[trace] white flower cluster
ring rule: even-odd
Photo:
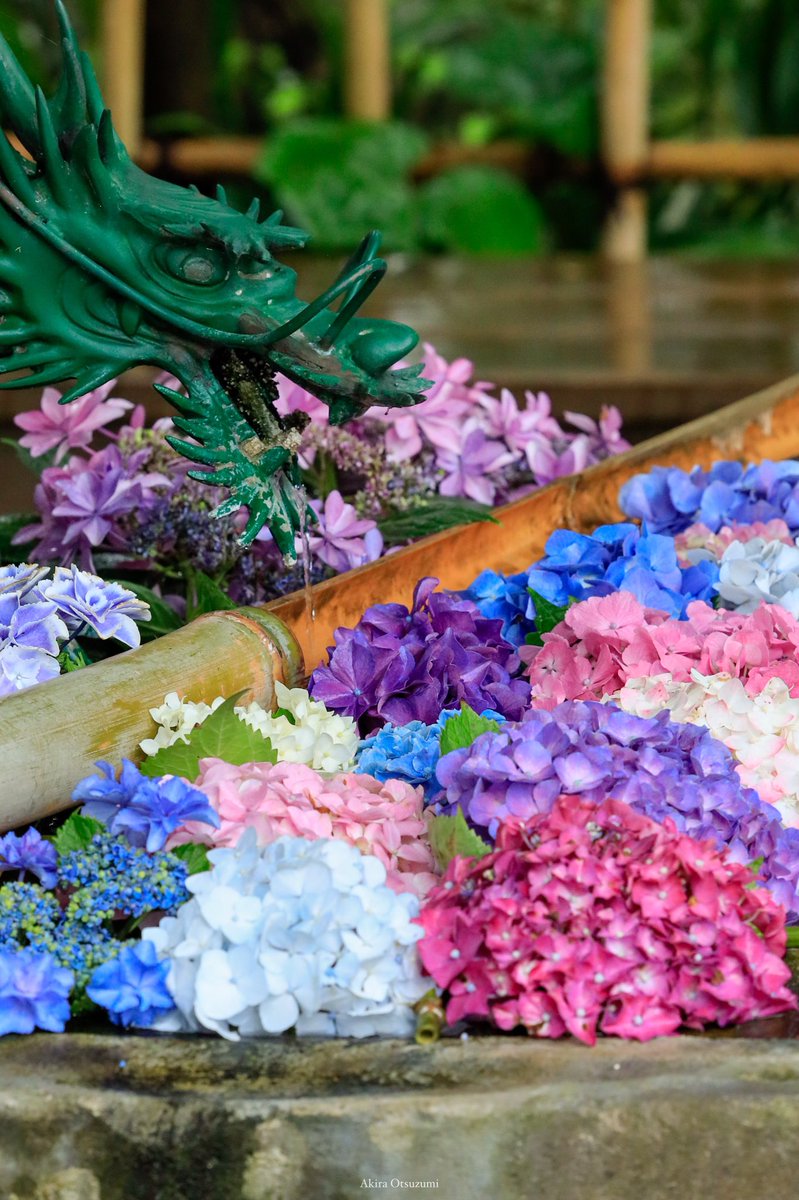
[[[272,715],[256,702],[234,709],[241,720],[267,736],[281,761],[304,764],[324,773],[334,773],[346,770],[354,763],[359,743],[358,730],[352,718],[332,712],[321,702],[313,700],[304,689],[290,689],[278,681],[275,686],[280,713]],[[176,692],[170,692],[160,707],[151,709],[150,713],[158,727],[155,736],[141,742],[140,747],[146,755],[154,755],[160,749],[181,740],[185,742],[193,729],[204,721],[224,700],[220,696],[210,705],[180,699]]]
[[[743,613],[753,613],[761,602],[775,603],[783,607],[795,617],[799,617],[799,547],[779,541],[770,541],[760,538],[754,538],[747,542],[734,541],[725,549],[719,564],[719,580],[717,589],[724,607]]]
[[[171,966],[167,982],[177,1009],[161,1019],[156,1028],[172,1031],[212,1030],[229,1039],[281,1033],[294,1028],[299,1035],[346,1036],[411,1036],[416,1025],[412,1007],[432,985],[421,973],[416,946],[424,931],[414,921],[420,902],[409,893],[397,894],[386,886],[384,865],[341,840],[283,837],[259,851],[254,830],[247,830],[235,848],[210,851],[211,871],[191,876],[186,885],[195,894],[173,917],[163,918],[159,926],[142,932]]]
[[[194,728],[203,723],[212,712],[224,702],[223,697],[217,697],[210,706],[202,701],[197,703],[181,699],[176,692],[170,692],[165,696],[163,704],[150,710],[150,714],[158,728],[154,737],[142,741],[139,746],[146,756],[154,756],[160,749],[170,746],[178,741],[188,742],[188,736]]]
[[[666,707],[674,721],[705,726],[713,736],[725,744],[736,758],[742,782],[758,791],[762,799],[778,808],[786,825],[799,826],[799,698],[792,698],[785,681],[771,678],[758,696],[749,696],[741,680],[724,674],[706,676],[693,669],[691,682],[676,682],[669,673],[633,679],[617,692],[604,698],[618,704],[628,712],[647,718]]]

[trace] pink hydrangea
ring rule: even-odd
[[[387,883],[396,891],[424,896],[436,879],[436,866],[427,838],[422,789],[396,779],[381,782],[368,775],[346,773],[327,778],[305,765],[283,762],[275,764],[258,763],[235,766],[216,759],[203,760],[197,786],[207,795],[222,821],[217,831],[205,824],[189,822],[170,838],[169,847],[191,841],[216,846],[234,846],[247,828],[255,828],[260,845],[266,845],[284,835],[310,838],[339,838],[380,859],[387,871]]]
[[[62,393],[51,387],[43,389],[39,409],[24,412],[14,417],[14,423],[26,433],[20,440],[20,445],[27,449],[34,459],[55,450],[54,462],[58,463],[69,450],[87,448],[98,431],[117,419],[134,406],[129,401],[111,396],[117,381],[112,380],[66,405],[59,404]]]
[[[374,519],[359,517],[354,506],[346,502],[338,490],[333,490],[322,500],[311,500],[311,505],[318,518],[317,522],[309,524],[308,547],[316,557],[337,572],[343,572],[376,560],[381,556],[383,548],[383,538]],[[299,537],[297,551],[302,551]]]
[[[428,897],[419,918],[426,935],[418,945],[423,965],[445,994],[448,1023],[467,1018],[489,1020],[505,1031],[521,1026],[540,1038],[570,1034],[591,1045],[599,1032],[642,1041],[676,1032],[682,1026],[699,1030],[708,1024],[729,1025],[794,1009],[798,1003],[786,985],[791,975],[783,960],[786,942],[784,909],[763,889],[752,887],[752,872],[709,843],[680,834],[671,820],[659,824],[612,799],[598,807],[573,796],[561,796],[550,813],[524,821],[510,820],[500,828],[496,850],[481,859],[455,858]]]
[[[570,607],[561,623],[543,636],[542,645],[521,651],[528,662],[533,701],[538,706],[550,708],[567,699],[598,699],[623,687],[632,678],[668,673],[678,682],[690,682],[693,669],[707,675],[722,673],[742,680],[749,695],[759,695],[770,678],[783,679],[792,697],[799,697],[799,622],[778,605],[763,604],[752,614],[716,610],[699,600],[688,605],[686,621],[670,618],[664,611],[645,608],[628,593],[620,592],[603,597],[594,597]]]

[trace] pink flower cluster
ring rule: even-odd
[[[468,1017],[488,1019],[505,1031],[520,1026],[538,1037],[558,1037],[568,1033],[591,1045],[600,1033],[641,1040],[674,1033],[682,1026],[698,1029],[709,1023],[726,1025],[795,1009],[798,1002],[786,986],[791,972],[782,960],[786,943],[784,911],[765,890],[751,887],[751,870],[732,862],[710,842],[700,842],[678,832],[670,819],[661,825],[637,813],[623,802],[610,800],[598,807],[563,795],[550,813],[501,826],[495,851],[481,859],[454,858],[418,917],[426,933],[419,945],[423,965],[447,995],[446,1016],[449,1024]]]
[[[687,566],[704,559],[720,561],[726,549],[735,541],[745,543],[760,537],[766,541],[780,541],[788,545],[794,545],[794,540],[785,521],[777,517],[765,522],[758,521],[747,524],[735,523],[722,527],[715,533],[702,523],[695,523],[680,533],[675,535],[675,546],[681,566]]]
[[[339,838],[378,858],[387,869],[387,884],[396,891],[424,896],[436,880],[436,866],[427,837],[422,790],[398,779],[381,782],[367,775],[346,773],[327,778],[306,765],[284,762],[274,764],[258,763],[235,766],[214,758],[201,762],[201,773],[195,785],[205,793],[222,820],[218,831],[203,823],[188,822],[170,838],[169,848],[189,841],[216,846],[234,846],[247,828],[254,828],[260,845],[267,845],[282,836],[298,836],[313,840],[320,838]]]
[[[645,608],[629,593],[621,592],[589,599],[571,607],[560,624],[543,636],[543,645],[522,650],[522,656],[528,660],[534,705],[548,709],[565,700],[598,699],[623,687],[630,679],[667,673],[677,682],[689,682],[694,668],[704,675],[723,674],[742,679],[749,695],[758,695],[771,678],[784,680],[792,697],[799,697],[799,622],[778,605],[762,605],[751,615],[715,609],[698,600],[687,606],[687,620],[676,620],[659,610]]]

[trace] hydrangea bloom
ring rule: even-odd
[[[485,569],[472,583],[463,595],[475,603],[485,618],[502,620],[501,636],[511,644],[518,647],[524,643],[526,634],[535,626],[529,616],[530,598],[528,587],[527,572],[507,576],[490,569]]]
[[[386,869],[389,886],[398,891],[413,891],[422,896],[432,884],[436,867],[426,836],[426,826],[422,815],[423,799],[421,791],[396,778],[381,782],[366,775],[344,774],[326,778],[304,765],[291,763],[258,763],[236,766],[215,759],[204,760],[198,784],[220,817],[219,829],[212,830],[189,821],[170,840],[170,847],[188,841],[217,846],[234,846],[247,828],[254,828],[260,845],[268,844],[285,835],[313,838],[340,838],[377,857]]]
[[[443,713],[435,724],[428,725],[416,720],[402,726],[387,724],[375,734],[361,742],[355,771],[382,781],[398,779],[423,788],[426,797],[430,798],[438,789],[435,772],[440,756],[441,733],[446,720],[455,713],[453,709]]]
[[[112,764],[102,761],[98,763],[101,773],[87,777],[76,786],[71,799],[84,805],[83,813],[107,825],[110,833],[123,835],[131,846],[144,847],[150,853],[161,850],[172,833],[189,821],[218,827],[219,819],[203,793],[180,778],[167,776],[156,779],[145,777],[130,760],[124,760],[118,781]]]
[[[113,638],[129,647],[138,647],[142,638],[136,622],[150,620],[149,606],[124,586],[79,569],[74,563],[71,568],[55,567],[52,580],[42,581],[36,589],[43,599],[54,604],[70,633],[76,634],[87,627],[101,639]]]
[[[780,606],[764,604],[751,614],[718,611],[699,601],[688,606],[686,621],[671,620],[665,612],[645,608],[630,595],[621,594],[588,600],[569,609],[561,623],[543,637],[541,647],[527,647],[521,652],[528,661],[534,701],[538,706],[551,706],[567,699],[593,699],[614,692],[635,677],[670,673],[677,681],[689,681],[694,668],[706,675],[723,673],[742,680],[749,695],[757,695],[772,677],[783,679],[792,696],[799,696],[799,623]]]
[[[36,648],[6,644],[0,648],[0,697],[15,693],[57,677],[60,673],[60,667],[56,658]]]
[[[311,699],[306,689],[291,689],[278,681],[274,687],[279,711],[273,715],[256,702],[234,709],[239,718],[268,738],[280,761],[301,763],[326,772],[345,770],[353,764],[359,741],[356,725],[351,718],[329,711],[322,702]],[[193,729],[202,723],[223,701],[222,697],[216,698],[211,705],[181,700],[175,692],[167,694],[163,705],[149,711],[158,727],[155,737],[143,741],[140,745],[145,754],[154,755],[160,749],[181,740],[185,742]]]
[[[782,519],[795,537],[799,530],[799,462],[787,460],[780,462],[767,461],[745,467],[734,461],[718,461],[707,472],[696,466],[690,473],[675,467],[655,467],[648,473],[634,476],[620,490],[620,505],[627,515],[641,519],[655,532],[676,534],[699,521],[714,532],[725,525]]]
[[[0,950],[0,1037],[10,1033],[27,1034],[38,1028],[52,1032],[63,1032],[70,1015],[69,995],[73,985],[74,977],[71,971],[59,966],[49,954],[21,948],[17,950]]]
[[[455,858],[419,916],[426,935],[418,948],[425,967],[447,994],[446,1016],[450,1024],[468,1017],[489,1020],[505,1031],[521,1026],[532,1035],[555,1038],[568,1033],[591,1045],[599,1032],[642,1041],[676,1032],[682,1025],[699,1030],[709,1023],[728,1025],[791,1010],[798,1003],[787,986],[791,971],[782,960],[786,942],[783,911],[767,892],[751,887],[752,873],[706,842],[682,835],[670,821],[664,827],[613,799],[597,807],[574,796],[563,796],[548,813],[510,821],[500,829],[496,851],[481,859]]]
[[[149,1027],[158,1016],[173,1009],[174,1003],[166,985],[169,966],[160,960],[152,942],[127,943],[115,958],[96,968],[86,989],[87,994],[92,1001],[107,1010],[113,1023],[126,1027],[133,1025],[140,1027]]]
[[[598,527],[590,537],[562,529],[552,534],[545,545],[546,555],[530,568],[527,579],[528,586],[551,603],[565,607],[572,599],[583,600],[590,596],[603,596],[622,589],[633,594],[642,604],[663,610],[673,616],[682,617],[691,600],[712,598],[719,570],[712,561],[704,561],[686,568],[680,566],[673,538],[640,530],[636,525],[620,523]],[[528,617],[535,617],[534,601],[529,601]]]
[[[724,607],[741,613],[752,613],[762,602],[779,604],[795,617],[799,617],[799,546],[784,544],[781,540],[767,541],[756,537],[745,542],[734,541],[724,550],[719,567],[718,593]]]
[[[526,683],[516,677],[521,665],[513,647],[500,636],[501,622],[485,619],[470,600],[434,591],[438,580],[424,579],[416,586],[411,610],[400,604],[375,605],[367,610],[354,629],[340,628],[335,633],[329,664],[316,669],[311,678],[310,693],[330,708],[355,718],[364,736],[389,721],[400,726],[415,719],[432,725],[444,709],[458,707],[462,701],[478,712],[491,708],[512,719],[522,713],[528,694]]]
[[[58,464],[68,450],[88,447],[95,434],[133,407],[129,401],[111,397],[118,381],[112,380],[66,405],[60,403],[61,393],[50,386],[43,390],[39,409],[24,412],[14,417],[14,423],[26,433],[18,441],[35,458],[55,451],[54,460]]]
[[[741,680],[722,674],[706,676],[692,670],[690,682],[678,682],[669,674],[640,677],[630,681],[610,698],[626,711],[648,718],[667,708],[675,721],[705,726],[713,736],[726,745],[737,761],[737,771],[744,784],[756,789],[762,800],[774,805],[787,825],[799,827],[799,700],[791,696],[784,682],[777,678],[771,678],[757,696],[749,696]]]
[[[761,538],[766,541],[779,541],[791,546],[795,543],[785,522],[779,518],[764,522],[757,521],[750,524],[735,523],[723,526],[715,533],[701,523],[696,523],[675,535],[675,544],[681,565],[689,566],[705,559],[720,561],[726,548],[734,541],[745,543],[755,538]]]
[[[383,538],[374,520],[359,517],[354,507],[345,501],[338,490],[332,490],[323,501],[315,500],[310,505],[317,517],[317,521],[309,526],[308,541],[309,549],[323,562],[337,572],[349,570],[375,560],[381,556],[383,549]]]
[[[57,853],[52,843],[43,838],[37,830],[30,828],[21,836],[11,832],[0,837],[0,873],[7,871],[19,871],[20,875],[33,874],[45,888],[50,888],[55,885],[57,878]]]
[[[615,705],[592,702],[567,702],[550,711],[532,709],[521,723],[506,723],[499,731],[482,734],[470,747],[451,752],[441,758],[436,775],[445,790],[440,806],[445,813],[460,808],[480,833],[495,837],[502,823],[512,817],[525,820],[537,813],[548,812],[561,794],[577,795],[597,805],[612,796],[656,821],[671,818],[680,830],[729,849],[732,860],[747,864],[763,858],[762,879],[795,920],[799,920],[799,830],[783,828],[779,812],[740,781],[731,752],[701,727],[671,721],[666,711],[647,719],[625,713]]]
[[[230,1039],[278,1033],[294,1028],[298,1034],[355,1036],[411,1034],[416,1023],[412,1006],[430,986],[419,970],[416,943],[423,932],[415,921],[419,905],[415,896],[395,893],[385,885],[385,870],[380,861],[339,840],[283,837],[258,851],[254,830],[247,831],[235,848],[210,851],[211,870],[189,880],[193,897],[177,914],[142,933],[169,965],[168,986],[179,1012],[154,1022],[159,1029],[211,1029]]]

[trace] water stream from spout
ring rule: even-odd
[[[305,613],[307,622],[309,626],[315,621],[316,616],[311,571],[311,559],[310,542],[308,528],[308,505],[307,494],[301,488],[299,497],[298,510],[300,521],[300,555],[303,573]]]

